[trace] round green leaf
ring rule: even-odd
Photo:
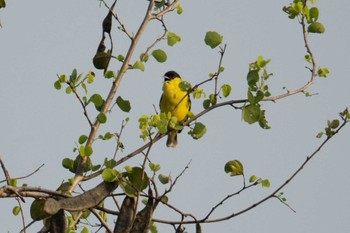
[[[258,178],[257,176],[253,175],[249,178],[249,182],[251,183],[255,182]]]
[[[162,174],[159,174],[158,178],[159,180],[162,184],[166,184],[169,183],[170,177]]]
[[[207,130],[205,125],[199,122],[196,122],[194,127],[189,133],[192,137],[192,138],[197,140],[198,139],[199,139],[205,134]]]
[[[325,28],[323,24],[319,22],[315,22],[311,23],[308,27],[308,32],[311,33],[323,33],[325,32]]]
[[[107,168],[103,170],[102,175],[103,180],[107,182],[113,182],[117,180],[120,176],[120,173],[114,169],[111,168]]]
[[[242,116],[243,120],[250,124],[252,124],[258,121],[259,121],[260,113],[261,112],[260,107],[259,105],[248,105],[244,107],[242,111]]]
[[[133,186],[135,188],[140,191],[144,190],[148,185],[149,179],[146,173],[139,167],[133,167],[131,172],[128,173],[128,176],[129,180]]]
[[[160,63],[162,63],[166,61],[167,59],[167,55],[163,50],[159,49],[157,49],[158,50],[154,50],[152,53],[152,56]]]
[[[60,81],[58,80],[56,81],[55,81],[54,85],[55,89],[60,90],[62,86],[61,85]]]
[[[85,143],[88,138],[86,135],[81,135],[79,138],[78,142],[80,143],[78,144],[82,144]]]
[[[107,118],[106,114],[105,114],[101,112],[102,113],[99,113],[97,117],[98,121],[102,124],[106,123],[107,119]]]
[[[214,48],[221,44],[222,42],[223,36],[218,33],[214,31],[208,31],[206,34],[205,38],[204,40],[206,44],[212,48]]]

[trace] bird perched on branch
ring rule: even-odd
[[[177,72],[173,71],[168,71],[164,76],[163,93],[160,100],[160,111],[163,113],[168,114],[170,113],[172,117],[176,117],[178,123],[182,123],[187,120],[189,112],[191,108],[191,102],[188,93],[180,88],[179,85],[182,81],[181,77]],[[166,145],[169,147],[176,147],[177,143],[177,135],[180,130],[174,128],[168,127],[168,137]]]

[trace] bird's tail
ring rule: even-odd
[[[177,145],[177,131],[175,130],[169,130],[168,132],[168,136],[166,144],[168,148],[169,147],[175,148]]]

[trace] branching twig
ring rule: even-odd
[[[302,16],[300,23],[302,27],[303,34],[303,38],[306,49],[306,52],[310,55],[312,68],[310,69],[311,75],[310,81],[308,82],[303,86],[302,87],[292,91],[288,91],[287,93],[279,95],[274,97],[264,98],[263,101],[275,101],[298,93],[302,93],[311,86],[315,82],[316,74],[316,63],[312,52],[308,41],[308,36],[307,29],[305,23],[305,16]]]
[[[27,175],[19,177],[11,178],[17,180],[18,180],[27,178],[31,176],[40,170],[45,164],[43,164],[39,166],[36,170],[32,172]],[[7,181],[5,180],[1,180],[0,183]],[[1,157],[0,159],[1,161]]]
[[[97,210],[90,208],[92,209],[89,209],[99,221],[104,228],[105,228],[106,232],[110,233],[114,233],[113,232],[108,226],[106,222],[102,218],[96,211]]]
[[[67,81],[69,82],[66,82],[67,86],[68,84],[69,86],[73,92],[80,103],[83,109],[84,113],[85,116],[91,128],[92,124],[93,125],[91,120],[88,114],[87,109],[85,104],[77,92],[76,89],[71,82]]]
[[[308,164],[312,158],[314,158],[328,142],[328,141],[341,131],[343,128],[349,121],[346,117],[342,117],[343,121],[341,125],[334,132],[332,136],[333,137],[327,137],[313,153],[309,156],[306,159],[292,175],[281,185],[270,194],[264,198],[248,207],[240,211],[231,214],[224,217],[213,219],[207,219],[207,217],[204,218],[197,221],[181,221],[183,222],[175,221],[170,221],[158,219],[153,219],[154,222],[156,222],[168,224],[172,225],[177,224],[194,224],[199,222],[200,223],[204,222],[207,223],[219,222],[227,220],[247,212],[252,209],[260,205],[270,199],[275,197],[278,192],[279,192],[288,184],[302,171],[306,164]],[[216,209],[216,206],[212,207]],[[223,199],[226,200],[227,198]]]
[[[133,37],[128,31],[126,28],[126,27],[122,22],[117,15],[118,14],[115,14],[105,1],[106,0],[102,0],[102,1],[107,9],[111,12],[112,12],[113,17],[114,17],[119,24],[121,28],[121,29],[129,38],[131,41],[133,38]]]

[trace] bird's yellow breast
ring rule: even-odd
[[[177,118],[178,122],[180,122],[186,120],[190,107],[189,99],[186,92],[181,90],[178,85],[183,81],[179,78],[175,78],[169,81],[165,82],[164,81],[163,90],[163,94],[161,98],[160,104],[160,108],[161,112],[167,113],[169,112],[174,116]],[[177,103],[179,105],[176,107]],[[186,96],[185,98],[183,97]]]

